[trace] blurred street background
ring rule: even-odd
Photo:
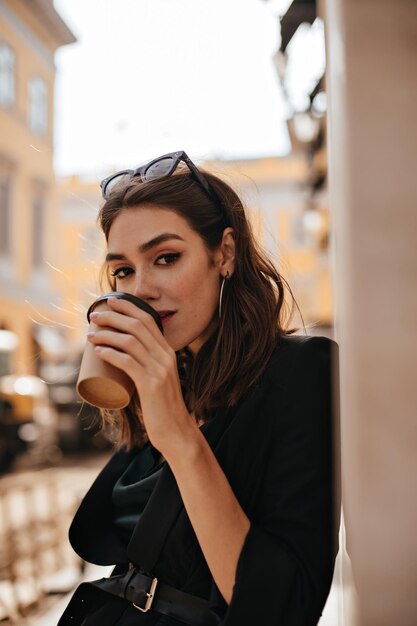
[[[84,563],[72,552],[67,539],[68,525],[84,493],[111,454],[113,446],[100,430],[96,413],[76,396],[75,385],[85,340],[87,307],[101,291],[98,279],[105,244],[95,222],[100,199],[99,181],[111,172],[181,148],[202,166],[225,178],[244,197],[255,232],[291,286],[308,332],[337,339],[342,356],[342,453],[352,511],[351,537],[349,555],[355,555],[360,597],[354,591],[343,517],[333,586],[320,626],[380,626],[412,626],[412,576],[406,561],[411,548],[401,520],[415,521],[415,511],[392,523],[387,511],[401,511],[401,497],[408,507],[412,488],[407,491],[400,466],[414,455],[410,402],[405,408],[399,404],[415,386],[409,376],[416,317],[415,286],[415,249],[407,238],[416,233],[415,180],[408,169],[415,160],[415,83],[409,59],[417,59],[416,11],[411,2],[383,3],[381,12],[368,0],[350,4],[345,0],[140,0],[32,0],[0,0],[0,621],[5,624],[52,626],[57,620],[74,586],[84,579],[99,577],[104,573]],[[398,556],[398,593],[390,607],[397,620],[388,621],[391,580],[381,578]],[[394,353],[395,372],[384,367]],[[297,311],[292,324],[303,328]],[[389,491],[397,507],[384,499]],[[413,476],[411,460],[406,475]]]
[[[101,577],[103,568],[88,566],[74,554],[67,539],[68,526],[81,499],[108,455],[102,453],[88,457],[79,454],[63,459],[52,467],[24,467],[30,465],[24,454],[11,471],[3,474],[0,484],[0,530],[1,536],[0,621],[6,623],[52,625],[57,623],[57,611],[71,589],[84,577]]]
[[[100,291],[98,274],[105,246],[95,222],[100,199],[99,181],[111,171],[176,149],[185,149],[204,166],[224,176],[245,197],[255,231],[290,282],[310,332],[332,336],[333,316],[329,262],[329,232],[331,227],[326,186],[324,29],[314,2],[291,9],[289,1],[270,5],[257,0],[232,5],[180,2],[170,7],[165,2],[126,3],[121,13],[116,2],[99,2],[39,1],[34,3],[0,0],[0,350],[0,504],[2,508],[0,586],[0,617],[19,624],[54,624],[69,591],[82,576],[95,576],[73,553],[67,541],[67,529],[77,504],[111,451],[111,446],[94,423],[95,412],[76,397],[75,386],[86,330],[85,310]],[[240,12],[242,29],[231,46],[224,37]],[[135,16],[138,33],[123,38],[123,29],[129,29]],[[109,24],[117,49],[108,49]],[[170,84],[176,102],[165,102]],[[232,71],[241,81],[233,87],[229,78]],[[217,34],[204,21],[220,24]],[[249,119],[255,104],[261,109]],[[131,79],[136,67],[139,80]]]

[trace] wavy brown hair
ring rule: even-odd
[[[236,405],[259,380],[281,336],[294,333],[297,329],[288,327],[294,311],[294,304],[299,309],[288,283],[279,273],[271,261],[255,240],[243,203],[233,189],[220,178],[209,172],[203,172],[218,201],[214,202],[185,169],[179,169],[171,176],[143,183],[133,179],[113,191],[100,209],[98,221],[107,241],[113,222],[121,210],[143,205],[168,208],[184,218],[192,229],[202,238],[209,252],[213,252],[221,243],[224,229],[229,225],[233,228],[236,248],[234,273],[224,286],[222,314],[216,329],[194,357],[187,347],[177,352],[178,369],[185,402],[189,410],[193,412],[197,420],[207,421],[213,417],[217,408]],[[118,432],[117,442],[129,448],[142,445],[147,438],[141,417],[139,397],[135,394],[130,404],[120,412],[103,412],[104,424],[116,425]],[[103,272],[111,289],[115,289],[115,280],[104,265]],[[286,301],[286,289],[291,296],[291,308]]]

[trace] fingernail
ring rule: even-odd
[[[89,338],[95,336],[95,332],[91,331],[87,333],[87,337]]]
[[[92,312],[90,315],[90,319],[94,319],[99,318],[97,317],[101,314],[98,312]]]

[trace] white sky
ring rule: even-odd
[[[55,161],[58,174],[101,171],[117,166],[132,166],[165,152],[184,148],[194,158],[221,157],[225,158],[282,155],[289,149],[285,123],[286,107],[271,58],[279,44],[279,26],[276,8],[287,5],[289,0],[280,0],[270,3],[259,0],[55,0],[54,5],[77,37],[78,43],[60,49],[57,54]]]

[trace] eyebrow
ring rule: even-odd
[[[138,249],[141,254],[150,250],[154,247],[169,240],[177,240],[184,241],[182,237],[174,233],[163,233],[140,245]],[[105,260],[108,262],[115,260],[122,260],[126,259],[125,255],[118,253],[108,253]]]

